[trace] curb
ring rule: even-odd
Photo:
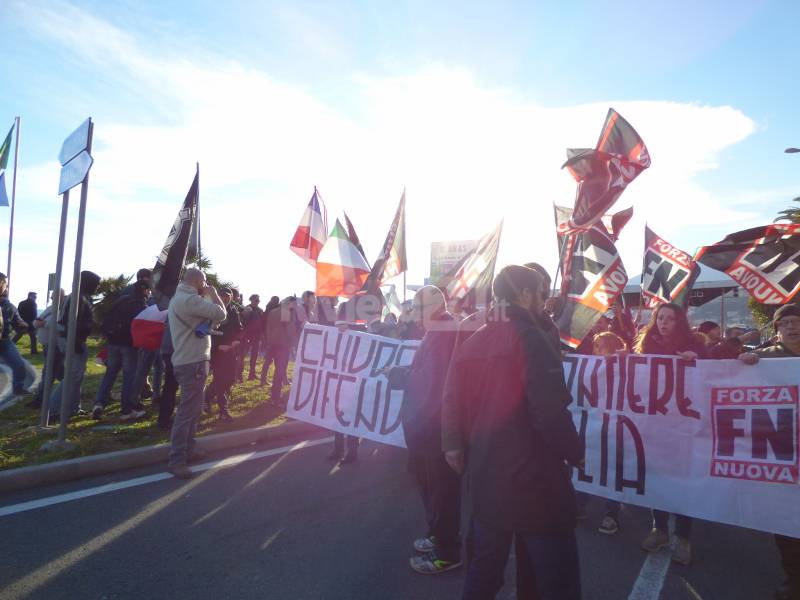
[[[31,488],[48,484],[60,483],[88,477],[116,472],[166,461],[170,444],[161,444],[71,459],[46,464],[18,468],[0,472],[0,493]],[[204,436],[196,438],[196,447],[210,452],[247,445],[284,437],[294,437],[322,430],[318,427],[301,421],[291,420],[285,423]]]

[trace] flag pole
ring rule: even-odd
[[[403,301],[405,304],[406,300],[406,294],[407,296],[406,287],[406,271],[404,271],[403,274]]]
[[[200,200],[199,189],[199,162],[196,163],[196,175],[198,182],[197,191],[196,214],[197,247],[198,262],[202,256],[201,245],[200,217],[200,211],[199,209],[200,205],[199,198]]]
[[[15,143],[14,166],[14,172],[12,182],[11,213],[10,217],[9,240],[9,245],[7,261],[7,269],[6,273],[8,282],[7,293],[10,289],[11,281],[12,252],[13,246],[13,231],[15,211],[15,204],[16,186],[18,166],[18,156],[20,136],[20,125],[21,117],[17,116],[15,119]]]

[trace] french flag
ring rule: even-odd
[[[290,244],[290,249],[316,269],[317,259],[322,248],[327,240],[327,215],[324,205],[315,186],[312,197]]]
[[[168,312],[167,310],[160,311],[156,305],[151,305],[146,308],[135,317],[131,324],[131,332],[134,347],[154,351],[160,348],[163,335],[166,328],[166,323]]]

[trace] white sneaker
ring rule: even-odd
[[[100,420],[104,409],[105,408],[101,405],[94,405],[91,415],[94,420]]]

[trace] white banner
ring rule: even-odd
[[[586,442],[585,469],[574,471],[573,481],[578,490],[628,503],[750,528],[800,537],[800,485],[799,399],[800,359],[767,359],[749,367],[734,360],[690,361],[674,357],[638,355],[604,357],[569,355],[564,358],[565,377],[573,397],[572,410],[576,427]],[[308,324],[299,342],[287,415],[345,434],[403,447],[404,441],[399,415],[403,391],[390,389],[386,378],[374,372],[386,366],[410,364],[419,343]]]
[[[573,480],[578,490],[634,504],[724,523],[800,537],[800,488],[798,484],[798,382],[800,378],[800,359],[791,358],[762,360],[756,366],[746,366],[735,360],[691,361],[673,357],[637,355],[603,357],[568,355],[564,362],[566,380],[573,397],[572,409],[577,428],[586,441],[586,466],[582,472],[575,471]]]
[[[419,343],[413,340],[399,340],[350,330],[340,331],[334,327],[306,324],[299,340],[294,367],[292,386],[287,408],[287,416],[335,431],[405,448],[405,443],[399,413],[403,398],[403,390],[391,389],[385,376],[376,375],[376,371],[386,367],[410,365]]]

